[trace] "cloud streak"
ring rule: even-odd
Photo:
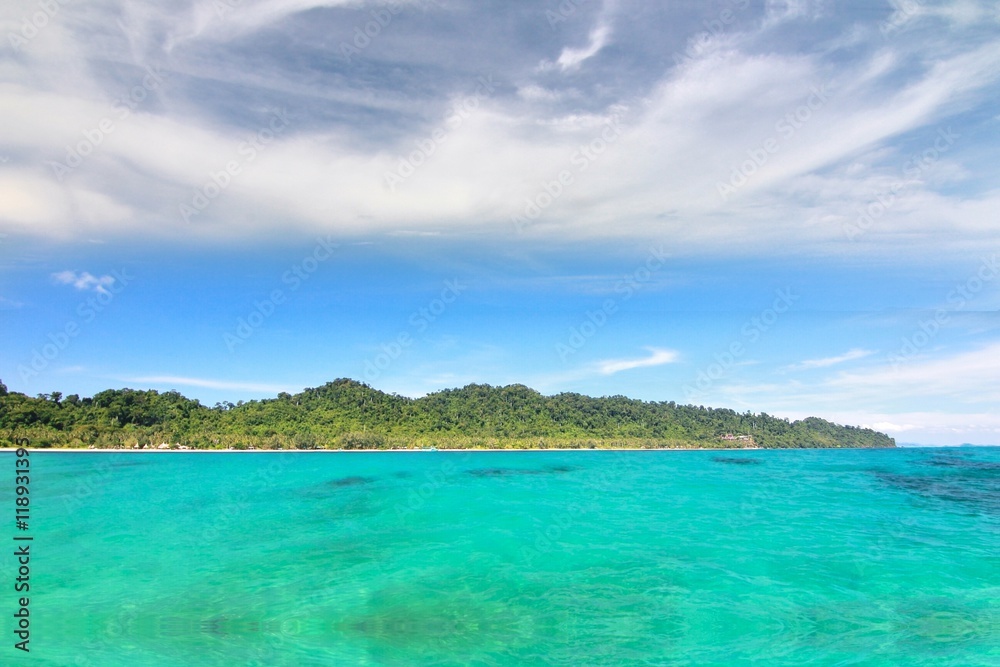
[[[807,360],[788,366],[787,369],[797,371],[824,368],[864,358],[874,354],[873,351],[855,348],[839,356],[817,359]]]
[[[70,270],[67,270],[52,274],[52,279],[58,284],[73,286],[75,289],[83,291],[92,291],[107,294],[110,286],[114,284],[115,278],[109,275],[105,275],[97,277],[88,272],[78,272]]]
[[[228,381],[224,380],[171,376],[144,376],[130,378],[126,381],[151,385],[168,386],[186,386],[210,389],[242,391],[273,395],[281,392],[300,391],[301,388],[296,389],[286,385],[249,382]]]
[[[1000,442],[1000,424],[995,417],[981,418],[985,409],[1000,403],[1000,342],[993,341],[960,351],[930,351],[896,366],[879,362],[853,371],[842,370],[808,381],[798,379],[771,383],[731,383],[721,386],[713,398],[725,403],[749,406],[769,405],[783,415],[798,418],[818,414],[850,424],[881,425],[892,434],[917,433],[924,441],[956,444],[963,433],[979,433],[980,442]],[[925,409],[920,419],[905,416],[916,413],[912,406],[933,406],[935,410]]]
[[[556,63],[563,72],[570,71],[579,68],[581,64],[598,53],[608,44],[611,33],[610,25],[599,25],[589,34],[589,44],[581,49],[575,49],[567,48],[562,51]]]
[[[594,364],[598,372],[603,375],[612,375],[625,371],[640,368],[648,368],[676,362],[680,357],[676,351],[651,347],[646,349],[650,352],[649,356],[640,358],[605,360]]]
[[[748,9],[683,64],[650,65],[610,76],[595,58],[613,42],[623,59],[648,57],[649,31],[686,17],[650,14],[648,25],[612,24],[611,9],[597,9],[585,47],[563,47],[554,66],[570,78],[537,71],[533,53],[514,55],[479,37],[483,25],[448,24],[462,20],[457,4],[441,8],[409,2],[364,54],[365,68],[338,63],[304,73],[293,63],[318,59],[331,33],[348,39],[376,5],[361,2],[306,0],[245,4],[192,28],[192,14],[141,9],[133,3],[102,4],[107,17],[126,16],[116,32],[106,20],[119,74],[115,79],[65,67],[93,56],[93,39],[76,29],[75,6],[64,6],[66,20],[37,38],[0,88],[0,105],[7,119],[0,135],[12,158],[0,168],[0,229],[11,234],[69,239],[146,235],[216,244],[233,238],[328,232],[359,236],[408,232],[449,236],[493,235],[572,160],[575,153],[598,137],[602,118],[623,117],[623,135],[565,189],[524,238],[535,245],[554,238],[632,240],[669,235],[680,253],[719,252],[720,240],[743,237],[745,244],[721,244],[727,253],[752,253],[767,248],[811,254],[899,251],[878,228],[865,236],[865,243],[848,246],[839,231],[870,199],[880,180],[899,176],[898,136],[933,131],[951,116],[986,104],[1000,77],[1000,45],[987,41],[917,44],[905,30],[886,43],[876,25],[847,21],[840,28],[860,43],[851,59],[814,50],[777,52],[760,48],[783,30],[814,25],[798,12],[783,13],[781,22],[759,22]],[[881,228],[925,229],[943,219],[955,223],[948,237],[929,232],[911,253],[954,252],[989,236],[1000,194],[988,188],[959,188],[962,143],[939,164],[940,182],[915,182],[880,222]],[[288,107],[295,129],[278,138],[214,202],[200,225],[177,225],[177,207],[231,160],[241,143],[281,107]],[[469,93],[478,76],[495,76],[499,90],[470,114],[399,192],[387,193],[383,176],[431,132],[447,105]],[[111,132],[82,167],[60,184],[39,167],[73,149],[137,82],[154,59],[168,80]],[[720,201],[717,189],[819,85],[828,87],[831,100],[782,142],[729,202]],[[248,54],[243,39],[266,28],[278,34],[296,29],[296,54],[266,49]],[[474,54],[485,53],[468,67],[445,70],[438,61],[452,51]],[[535,17],[503,16],[521,31],[545,23],[542,11]],[[427,10],[449,28],[441,34],[416,18]],[[661,46],[668,54],[684,48],[687,35]],[[254,101],[241,109],[227,102],[224,91],[239,97]],[[186,49],[170,48],[168,35],[185,35]],[[405,85],[392,77],[404,64],[411,73]],[[298,21],[307,10],[317,34]],[[703,21],[690,21],[690,32],[704,32]],[[436,50],[416,46],[447,38]]]

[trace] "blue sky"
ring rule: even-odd
[[[524,383],[546,393],[616,394],[874,426],[907,443],[1000,443],[1000,270],[996,211],[1000,210],[1000,7],[994,2],[848,2],[556,0],[536,2],[281,0],[126,2],[6,4],[0,11],[0,377],[13,391],[89,394],[113,386],[175,389],[206,402],[260,398],[350,376],[386,391],[414,396],[471,382]]]

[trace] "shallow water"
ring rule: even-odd
[[[450,665],[1000,665],[1000,448],[913,450],[693,452],[343,453],[152,454],[32,453],[32,650],[29,658],[14,650],[9,620],[0,664],[121,666]],[[13,508],[13,479],[0,487],[0,505]],[[0,604],[14,612],[16,596],[4,582]],[[11,548],[0,559],[5,579],[15,570]],[[6,469],[13,471],[13,454],[2,454]]]

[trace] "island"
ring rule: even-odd
[[[280,393],[274,398],[208,406],[173,391],[110,389],[85,398],[55,392],[34,397],[8,390],[0,381],[0,448],[27,442],[34,448],[158,450],[376,450],[461,449],[514,450],[537,449],[754,449],[777,448],[895,448],[895,439],[871,429],[840,425],[815,417],[794,421],[764,414],[681,404],[671,401],[649,402],[618,395],[596,398],[570,392],[547,396],[523,385],[493,386],[481,383],[435,392],[419,398],[388,394],[351,379],[338,379],[296,394]]]

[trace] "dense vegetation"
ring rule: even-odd
[[[24,437],[35,447],[85,447],[106,448],[167,443],[197,448],[312,449],[316,448],[381,449],[396,447],[474,447],[497,448],[562,447],[730,447],[755,446],[769,448],[862,447],[893,447],[894,440],[874,430],[839,426],[815,417],[793,422],[771,416],[663,402],[645,402],[620,396],[593,398],[569,392],[547,397],[522,385],[499,387],[475,384],[414,399],[382,392],[352,380],[342,379],[292,395],[283,393],[272,399],[235,404],[221,403],[209,408],[176,392],[124,389],[103,391],[88,399],[56,392],[32,397],[9,391],[0,381],[0,445],[7,446]]]

